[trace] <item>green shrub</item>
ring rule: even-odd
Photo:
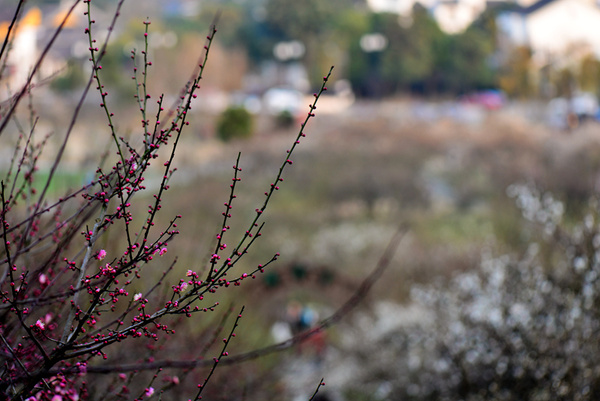
[[[51,82],[50,87],[54,90],[58,92],[67,92],[75,90],[80,87],[85,83],[85,78],[81,66],[79,66],[73,61],[69,61],[68,65],[64,72],[54,80]]]
[[[289,128],[293,126],[295,121],[294,115],[288,110],[284,110],[277,114],[275,118],[277,126],[281,128]]]
[[[245,108],[237,106],[232,106],[223,111],[217,122],[217,134],[220,139],[225,142],[239,138],[247,138],[251,136],[253,131],[253,120],[251,115]]]

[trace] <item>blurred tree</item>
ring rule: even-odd
[[[67,92],[72,91],[78,88],[85,83],[85,78],[82,66],[77,63],[76,60],[69,60],[66,68],[56,79],[51,82],[50,87],[54,90],[58,92]]]
[[[413,9],[412,18],[412,24],[407,28],[400,27],[397,18],[394,26],[388,27],[394,30],[385,32],[390,38],[390,45],[384,55],[383,76],[397,89],[403,88],[416,92],[426,93],[428,89],[428,82],[431,78],[434,70],[435,54],[438,49],[438,45],[443,39],[445,35],[431,16],[428,11],[417,3]]]
[[[413,8],[412,17],[408,19],[387,13],[369,13],[364,0],[308,0],[300,2],[293,0],[261,0],[241,2],[231,0],[213,1],[206,2],[199,18],[206,24],[220,10],[222,20],[228,21],[220,31],[219,42],[228,48],[243,47],[252,66],[259,66],[261,62],[274,59],[273,49],[278,42],[298,40],[305,46],[306,51],[300,60],[308,70],[309,78],[315,82],[320,80],[321,71],[327,66],[334,64],[340,67],[359,96],[374,97],[388,96],[403,91],[410,91],[425,95],[462,92],[495,86],[496,79],[490,61],[495,48],[494,38],[495,20],[491,12],[485,13],[466,32],[453,36],[443,33],[427,9],[417,3]],[[385,47],[377,51],[366,51],[360,47],[360,39],[367,34],[381,34],[388,40]],[[182,22],[178,29],[188,29],[189,23]]]
[[[343,9],[338,15],[336,21],[336,29],[332,33],[332,39],[343,52],[343,56],[337,62],[336,67],[339,66],[343,76],[348,79],[354,81],[367,74],[368,70],[366,59],[361,52],[359,44],[361,36],[369,31],[371,25],[370,18],[370,14],[358,9]]]
[[[297,40],[302,42],[306,49],[303,62],[309,73],[309,78],[315,82],[319,82],[321,78],[321,73],[324,67],[336,62],[336,51],[331,51],[339,46],[333,41],[340,36],[334,34],[338,26],[339,21],[344,21],[343,10],[366,9],[365,0],[330,0],[326,1],[316,0],[299,1],[295,0],[267,0],[264,7],[265,15],[263,33],[267,33],[272,45],[278,41]]]
[[[253,121],[252,116],[244,107],[228,107],[219,117],[216,128],[217,132],[217,136],[223,141],[226,142],[235,139],[241,139],[250,137],[253,132]]]
[[[556,90],[556,95],[559,96],[568,98],[572,97],[575,87],[576,83],[576,79],[575,75],[571,69],[567,67],[558,70],[554,75],[553,80]]]
[[[508,5],[499,4],[488,8],[484,11],[473,21],[468,29],[476,29],[480,31],[488,34],[491,39],[495,41],[498,32],[497,23],[497,19],[498,13],[506,9],[511,9],[512,6]]]
[[[593,93],[600,96],[600,61],[595,58],[591,53],[581,60],[577,77],[578,86],[581,90]]]
[[[493,37],[476,27],[472,27],[457,35],[444,36],[433,44],[437,46],[435,53],[435,62],[434,71],[431,78],[433,82],[428,86],[438,93],[461,93],[495,86],[495,76],[489,62],[494,50]]]
[[[248,16],[249,12],[246,7],[238,2],[208,0],[202,3],[201,11],[195,18],[183,18],[180,16],[171,16],[166,19],[166,25],[171,29],[175,31],[179,37],[196,34],[205,36],[205,27],[210,25],[215,22],[215,16],[219,17],[219,32],[216,38],[216,42],[228,48],[238,48],[245,47],[247,43],[244,39],[241,27],[245,27],[248,22]]]
[[[534,85],[530,75],[531,73],[532,55],[531,50],[527,47],[521,46],[513,49],[499,71],[498,81],[500,88],[510,96],[515,97],[524,97],[534,95]]]
[[[244,16],[243,20],[237,28],[236,33],[236,37],[239,43],[245,48],[248,58],[256,65],[265,60],[269,60],[273,58],[273,47],[278,41],[282,40],[281,33],[271,25],[266,22],[266,10],[263,4],[257,5],[253,3],[252,7],[244,7]]]
[[[425,8],[418,4],[413,8],[412,19],[410,25],[402,24],[396,14],[371,14],[367,33],[381,33],[388,41],[387,47],[380,52],[366,53],[357,43],[350,46],[349,52],[352,61],[348,69],[348,74],[355,90],[359,95],[372,97],[389,95],[402,91],[409,91],[425,95],[444,93],[457,93],[495,86],[495,74],[489,61],[494,51],[494,37],[486,25],[472,27],[463,33],[456,35],[448,35],[443,32]]]
[[[361,96],[376,97],[393,94],[401,90],[409,89],[425,93],[426,79],[431,76],[434,60],[434,42],[439,40],[444,35],[439,28],[436,23],[422,6],[417,5],[413,11],[412,23],[407,27],[401,25],[397,15],[387,13],[371,14],[369,18],[368,27],[362,34],[373,33],[379,33],[387,39],[387,46],[380,51],[367,52],[360,47],[358,39],[351,45],[349,51],[352,62],[349,66],[348,74],[355,91]]]
[[[103,69],[105,69],[104,76],[104,82],[115,87],[121,94],[130,92],[128,88],[123,88],[123,84],[125,80],[123,72],[126,68],[130,70],[131,66],[131,61],[130,54],[126,55],[122,50],[122,47],[119,42],[115,42],[108,45],[106,53],[103,56],[101,62]]]
[[[278,128],[281,128],[286,129],[291,128],[295,126],[295,121],[296,121],[293,114],[288,110],[284,110],[280,112],[275,116],[275,123]]]
[[[436,60],[439,56],[437,53],[443,49],[447,35],[441,31],[437,23],[425,8],[418,3],[413,7],[412,18],[412,23],[408,29],[406,39],[408,43],[404,53],[399,55],[405,82],[412,91],[427,93],[431,93],[435,89],[431,87],[432,78],[435,70]]]
[[[357,24],[358,29],[349,48],[349,56],[350,62],[348,66],[348,76],[356,93],[361,96],[370,97],[378,97],[391,92],[395,91],[396,87],[392,82],[389,75],[395,77],[396,73],[390,74],[385,78],[383,73],[384,65],[390,63],[386,56],[392,53],[386,50],[367,52],[360,44],[363,37],[368,34],[380,34],[387,39],[388,47],[390,42],[394,43],[396,38],[403,35],[397,35],[393,28],[401,29],[397,22],[397,16],[390,14],[371,14],[361,26]],[[394,85],[393,89],[390,85]]]
[[[219,32],[217,38],[217,42],[227,47],[240,47],[240,42],[239,27],[244,25],[248,14],[247,9],[237,2],[209,2],[202,5],[202,11],[199,15],[195,30],[200,29],[202,33],[202,27],[208,26],[213,23],[216,15],[219,15]]]
[[[293,0],[269,0],[266,4],[266,21],[271,27],[275,35],[282,40],[298,39],[307,41],[308,38],[319,35],[331,28],[331,23],[332,17],[336,10],[335,5],[336,1],[305,0],[301,2]]]

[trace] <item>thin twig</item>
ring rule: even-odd
[[[251,360],[288,349],[302,342],[337,323],[351,312],[365,297],[375,283],[389,266],[394,255],[403,237],[407,231],[407,227],[401,226],[393,236],[373,271],[365,278],[359,287],[347,301],[329,317],[323,320],[313,328],[298,334],[287,340],[270,346],[231,356],[220,362],[221,365],[232,365]],[[116,365],[87,366],[87,374],[108,374],[118,372],[126,372],[146,370],[152,370],[160,367],[165,368],[188,369],[199,367],[204,367],[212,365],[214,361],[200,360],[160,360],[152,362],[128,364],[122,363]],[[63,369],[55,369],[50,372],[54,374],[66,371]]]
[[[27,91],[31,84],[31,82],[54,43],[57,38],[62,31],[64,27],[80,0],[75,0],[74,4],[68,10],[60,24],[55,31],[50,40],[44,49],[30,73],[27,80],[15,98],[9,110],[0,123],[0,134],[1,136],[10,118],[14,113],[18,104]]]
[[[11,41],[14,39],[11,34],[20,15],[23,7],[27,0],[20,0],[14,13],[13,18],[9,26],[4,40],[2,46],[0,50],[0,60],[1,60]],[[0,65],[0,77],[1,79],[4,72],[5,64],[8,58],[4,58],[3,62],[1,67]]]
[[[321,378],[320,382],[315,391],[309,400],[310,401],[314,400],[315,396],[317,395],[319,391],[322,386],[325,386],[324,378]]]

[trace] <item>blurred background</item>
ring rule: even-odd
[[[247,304],[242,348],[266,346],[307,328],[339,307],[372,269],[399,224],[409,226],[389,270],[356,311],[337,326],[299,349],[224,370],[218,380],[232,392],[213,394],[214,399],[234,399],[244,392],[261,395],[254,399],[308,399],[324,374],[328,385],[321,396],[334,400],[441,399],[591,399],[600,392],[600,372],[595,363],[600,322],[596,313],[598,279],[595,199],[600,181],[600,110],[600,6],[596,0],[219,0],[127,0],[101,65],[118,132],[136,143],[141,115],[134,97],[132,49],[143,50],[144,19],[150,18],[148,53],[151,64],[147,89],[154,99],[164,92],[167,104],[173,103],[197,64],[211,23],[218,14],[218,29],[198,98],[179,149],[172,196],[163,207],[163,219],[182,213],[181,234],[169,248],[182,271],[205,264],[212,249],[237,152],[241,151],[242,180],[231,226],[241,232],[260,203],[330,66],[335,65],[332,79],[270,209],[263,237],[246,261],[247,270],[280,251],[282,259],[255,282],[232,293],[223,303]],[[72,110],[90,73],[84,8],[75,10],[38,73],[32,106],[41,117],[37,127],[40,137],[53,132],[40,163],[40,176],[54,157]],[[0,84],[0,99],[6,99],[26,81],[29,71],[72,2],[30,0],[25,7]],[[57,195],[90,179],[102,153],[112,142],[96,93],[88,95],[53,189]],[[91,1],[98,38],[104,38],[117,4],[115,0]],[[14,11],[15,1],[0,0],[0,38],[5,36]],[[7,169],[17,139],[5,136],[0,147],[0,169]]]

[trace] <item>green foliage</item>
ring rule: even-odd
[[[442,93],[459,93],[495,86],[494,73],[488,62],[494,50],[493,36],[483,28],[473,27],[462,33],[455,35],[445,34],[427,11],[423,7],[415,6],[411,24],[407,26],[400,25],[396,14],[372,14],[366,32],[380,33],[388,39],[388,46],[382,52],[365,53],[358,44],[358,38],[349,50],[353,61],[348,70],[349,77],[356,92],[361,95],[378,97],[393,94],[399,91],[410,91],[428,95]]]
[[[413,9],[412,18],[400,21],[397,14],[369,12],[364,0],[308,0],[304,1],[288,0],[263,0],[259,6],[254,2],[228,1],[207,1],[200,16],[194,21],[182,21],[177,30],[181,32],[197,29],[193,25],[204,26],[210,22],[217,10],[233,29],[224,28],[219,39],[221,43],[228,47],[242,46],[253,66],[274,59],[273,48],[278,42],[296,40],[305,45],[305,53],[300,60],[308,71],[309,79],[316,84],[320,79],[321,71],[327,66],[333,64],[341,66],[357,94],[366,97],[381,97],[409,91],[425,95],[454,94],[498,86],[496,72],[489,62],[495,50],[495,12],[486,12],[465,32],[455,35],[449,35],[442,31],[428,10],[417,4]],[[360,46],[360,40],[364,34],[379,33],[387,38],[387,47],[381,52],[365,53]]]
[[[289,110],[284,110],[277,114],[275,118],[277,126],[281,128],[289,128],[293,126],[295,121],[294,116]]]
[[[274,271],[269,271],[263,275],[263,283],[269,288],[274,288],[278,286],[281,282],[281,279],[280,274]]]
[[[584,91],[591,92],[591,93],[600,94],[600,62],[592,55],[587,55],[581,62],[579,67],[578,82],[580,88]]]
[[[250,15],[250,10],[244,8],[239,4],[234,3],[228,4],[217,3],[211,4],[210,3],[202,6],[202,13],[198,16],[198,21],[194,21],[195,25],[194,30],[198,30],[198,27],[207,26],[214,22],[215,15],[219,15],[219,19],[228,22],[224,26],[220,26],[219,33],[219,42],[229,48],[239,46],[241,40],[245,45],[247,42],[243,40],[243,34],[238,27],[244,26],[252,19]],[[190,31],[186,28],[180,32],[184,33]]]
[[[68,92],[76,89],[80,86],[85,82],[85,78],[81,66],[70,60],[63,74],[59,75],[55,80],[53,80],[50,86],[52,89],[58,92]]]
[[[530,49],[526,47],[516,47],[511,53],[508,58],[504,63],[504,67],[500,70],[498,79],[500,88],[510,96],[519,97],[530,96],[534,91],[534,86],[530,76],[532,60],[532,54]]]
[[[436,91],[444,93],[461,93],[495,86],[494,75],[488,63],[489,58],[493,51],[493,44],[490,36],[478,29],[474,28],[456,35],[446,35],[437,42],[438,46],[435,52],[434,71],[431,78]]]
[[[325,49],[338,47],[333,40],[332,36],[336,29],[338,16],[340,10],[353,8],[355,0],[331,0],[327,1],[317,0],[307,0],[303,1],[291,0],[268,0],[265,6],[266,16],[265,21],[266,28],[275,42],[289,40],[298,40],[304,44],[306,52],[303,58],[304,64],[308,71],[309,79],[315,83],[319,82],[324,65],[337,64],[336,55]]]
[[[427,78],[432,75],[435,58],[435,44],[440,41],[443,35],[437,24],[426,11],[416,8],[413,14],[413,23],[407,28],[400,26],[395,15],[386,15],[382,33],[388,38],[389,46],[383,53],[381,63],[382,77],[385,82],[385,86],[397,89],[409,89],[416,86],[426,86]]]
[[[575,78],[574,74],[572,70],[568,68],[562,68],[556,72],[554,82],[556,90],[557,95],[569,98],[573,95],[573,91],[575,86]]]
[[[334,271],[326,268],[322,270],[321,270],[318,278],[319,284],[324,285],[329,285],[333,283],[336,277],[336,275]]]
[[[330,2],[325,2],[318,0],[306,0],[301,2],[294,0],[269,0],[266,5],[266,11],[267,15],[266,20],[278,38],[282,40],[297,39],[306,41],[311,35],[319,35],[329,26],[328,21],[335,11]]]
[[[394,14],[382,13],[371,15],[368,21],[368,29],[360,34],[350,49],[350,58],[354,61],[348,70],[350,80],[356,92],[361,95],[378,97],[396,92],[400,89],[406,89],[411,82],[421,81],[430,74],[433,57],[431,44],[439,29],[433,20],[427,15],[414,15],[416,20],[408,29],[398,24],[398,17]],[[367,33],[380,33],[388,40],[387,48],[380,52],[365,53],[359,44],[360,37]]]
[[[297,0],[269,0],[266,4],[266,22],[278,36],[278,39],[283,40],[296,39],[308,42],[310,37],[319,36],[334,30],[334,24],[340,11],[346,9],[352,9],[356,2],[352,0],[331,0],[327,1],[315,0],[295,1]]]
[[[247,138],[251,136],[253,131],[253,120],[251,115],[244,107],[229,107],[221,114],[217,122],[217,135],[221,140],[226,142],[234,139],[243,138]]]
[[[298,263],[291,265],[291,271],[292,275],[295,279],[299,281],[303,280],[307,277],[308,271],[307,273],[307,268],[305,265]]]

